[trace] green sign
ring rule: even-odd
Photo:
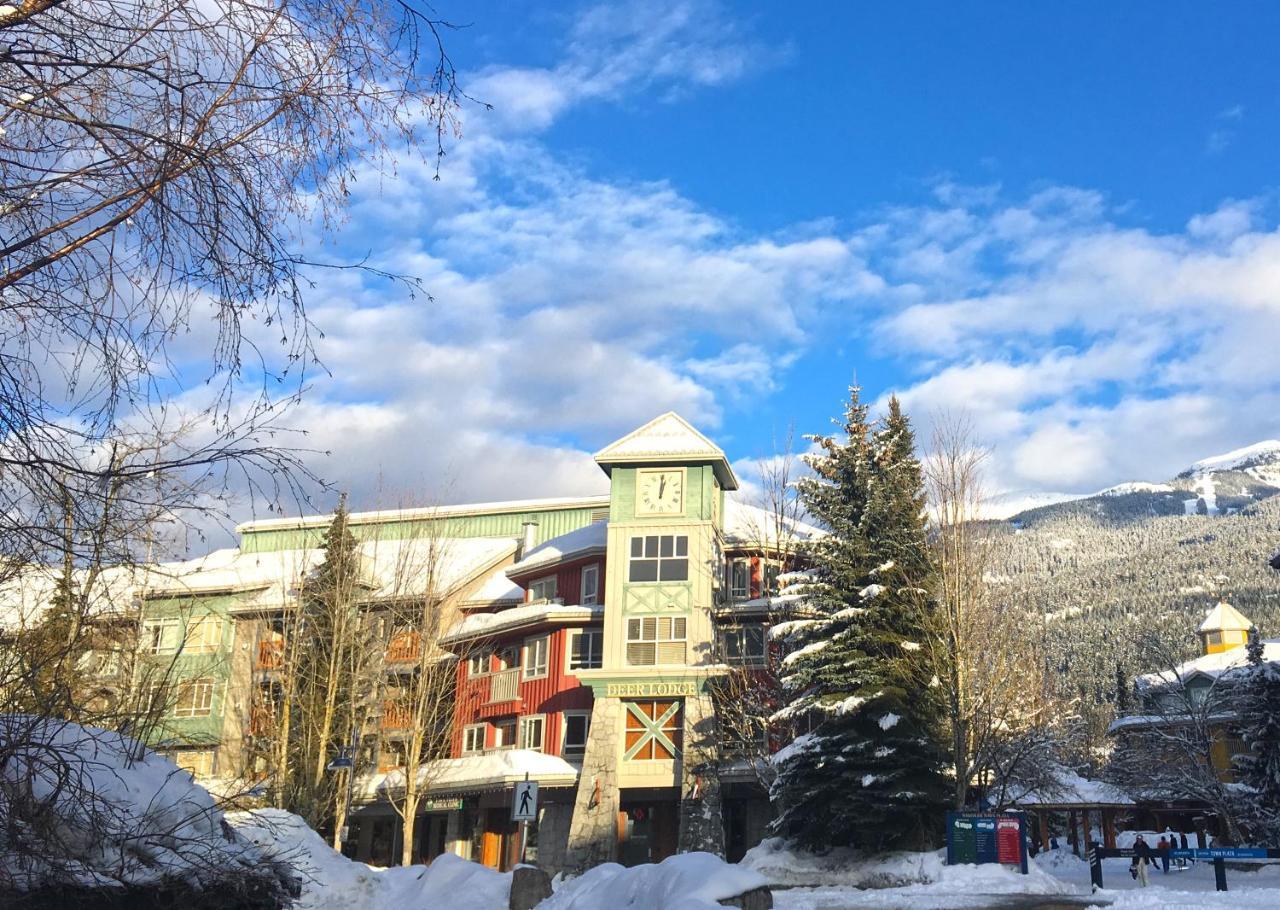
[[[952,817],[951,823],[949,843],[951,847],[951,862],[955,864],[973,864],[977,862],[977,834],[974,820],[962,817]]]

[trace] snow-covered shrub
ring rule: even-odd
[[[277,907],[287,904],[291,878],[228,825],[210,793],[193,783],[190,774],[126,736],[55,719],[5,714],[0,717],[0,904],[23,902],[31,906],[147,906],[149,902],[197,908],[204,906]]]

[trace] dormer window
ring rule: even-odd
[[[553,575],[532,581],[528,586],[529,602],[549,601],[555,598],[557,594],[557,577]]]

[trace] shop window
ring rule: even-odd
[[[688,580],[688,537],[684,535],[650,535],[633,537],[630,541],[630,558],[628,576],[629,582],[671,582]]]
[[[627,656],[628,663],[635,666],[652,665],[685,664],[686,659],[686,617],[644,617],[628,619]]]
[[[659,760],[673,760],[679,752],[681,743],[681,701],[656,701],[626,701],[624,759],[636,761]]]
[[[597,629],[570,630],[568,641],[569,660],[568,665],[569,671],[600,668],[602,664],[603,632]]]

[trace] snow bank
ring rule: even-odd
[[[563,883],[553,896],[539,905],[539,910],[696,910],[720,910],[719,900],[735,896],[766,884],[765,876],[739,865],[731,865],[713,854],[696,852],[673,856],[657,864],[647,864],[629,868],[611,863],[592,868],[581,876]]]
[[[907,895],[935,891],[996,894],[1013,893],[1054,894],[1071,893],[1075,889],[1033,865],[1026,876],[994,864],[946,866],[944,850],[925,852],[904,852],[867,856],[849,848],[837,848],[822,856],[788,848],[780,838],[771,838],[749,851],[740,864],[761,873],[772,885],[797,887],[832,886],[866,889],[894,889],[895,894]]]
[[[7,820],[8,837],[0,848],[0,887],[20,891],[59,886],[104,887],[144,887],[181,882],[199,889],[213,889],[241,874],[252,877],[263,872],[277,884],[280,880],[264,866],[260,852],[228,827],[212,796],[169,760],[145,749],[137,741],[116,733],[49,718],[7,715],[0,717],[0,816]]]
[[[276,808],[229,814],[229,822],[265,855],[292,866],[302,882],[302,894],[296,906],[300,910],[351,910],[355,908],[448,908],[452,910],[506,910],[512,877],[450,854],[442,854],[428,866],[419,865],[378,869],[346,858],[332,849],[300,817]]]

